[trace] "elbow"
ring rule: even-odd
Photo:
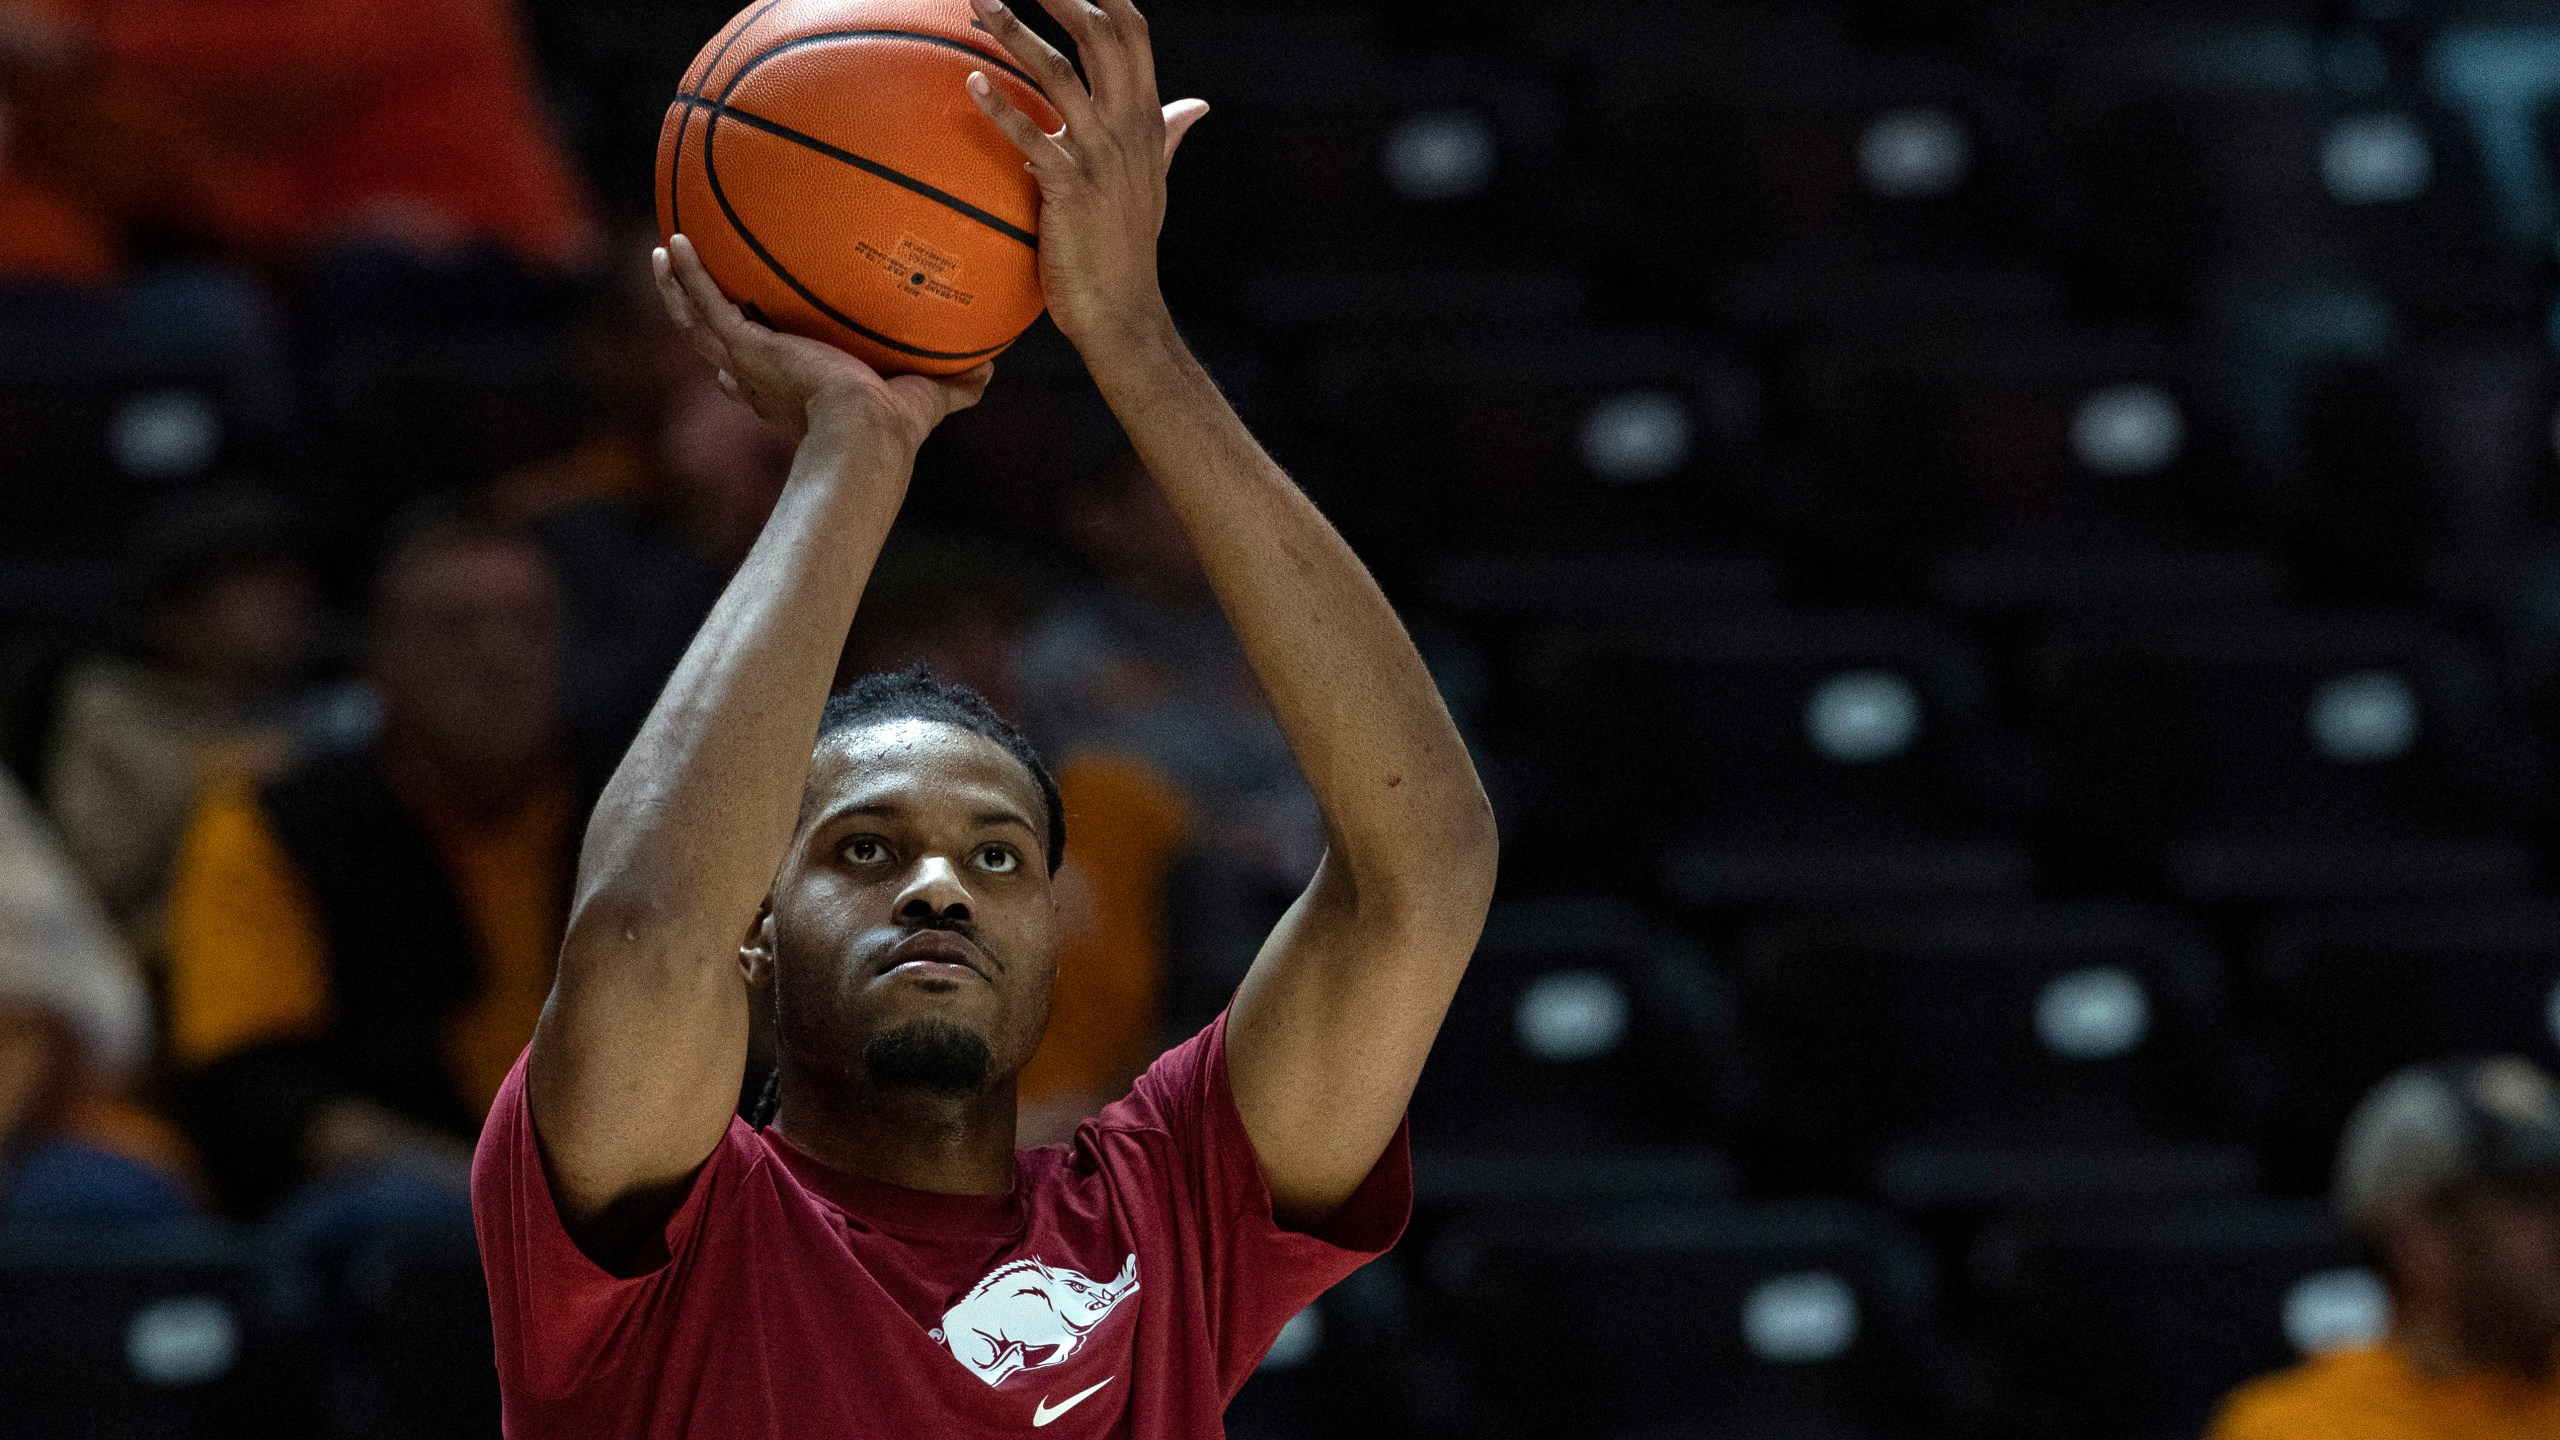
[[[1393,859],[1366,872],[1355,861],[1351,867],[1354,892],[1369,924],[1397,933],[1464,936],[1469,951],[1491,905],[1499,870],[1499,839],[1495,816],[1479,787],[1468,786],[1463,803],[1451,805],[1443,816],[1388,849]]]
[[[1466,787],[1466,801],[1449,827],[1448,853],[1456,881],[1474,900],[1474,908],[1480,915],[1490,904],[1498,878],[1500,846],[1497,818],[1480,784]]]

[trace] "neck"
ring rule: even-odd
[[[957,1098],[875,1087],[862,1080],[834,1086],[786,1065],[773,1127],[797,1148],[832,1168],[908,1189],[951,1195],[1002,1195],[1013,1187],[1017,1108],[1015,1083],[1009,1078],[975,1095]]]

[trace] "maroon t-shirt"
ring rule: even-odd
[[[495,1101],[474,1162],[474,1212],[493,1311],[507,1434],[519,1440],[661,1437],[1019,1437],[1043,1427],[1060,1439],[1190,1440],[1222,1434],[1222,1411],[1292,1316],[1397,1239],[1411,1206],[1409,1155],[1401,1130],[1352,1201],[1317,1235],[1275,1224],[1266,1185],[1228,1087],[1222,1018],[1154,1063],[1128,1097],[1083,1125],[1070,1143],[1020,1152],[1012,1194],[965,1198],[907,1190],[827,1168],[773,1133],[734,1120],[664,1231],[666,1260],[640,1276],[616,1278],[587,1260],[562,1229],[536,1147],[519,1061]]]

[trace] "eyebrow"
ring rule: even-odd
[[[970,816],[974,827],[1013,826],[1037,836],[1040,831],[1030,820],[1014,811],[979,811]],[[824,818],[831,823],[855,817],[893,817],[907,813],[905,807],[887,803],[874,803],[833,812]]]

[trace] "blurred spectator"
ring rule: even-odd
[[[135,547],[135,654],[82,659],[65,672],[48,737],[43,779],[45,804],[64,849],[146,967],[158,970],[169,878],[180,835],[206,787],[224,780],[259,784],[283,770],[297,739],[321,721],[311,693],[291,689],[311,635],[315,593],[282,508],[249,492],[223,491],[174,503],[144,525]]]
[[[2231,1399],[2213,1430],[2214,1440],[2463,1440],[2560,1434],[2560,1147],[2560,1087],[2525,1060],[2503,1057],[2486,1061],[2413,1068],[2390,1077],[2363,1102],[2342,1140],[2336,1188],[2338,1209],[2379,1255],[2395,1313],[2389,1338],[2378,1346],[2334,1352],[2244,1388]]]
[[[707,379],[693,378],[671,395],[659,439],[657,505],[611,497],[574,501],[532,522],[560,580],[564,627],[565,701],[580,729],[617,755],[633,736],[732,573],[756,540],[789,475],[792,451],[769,433],[748,408],[730,399]]]
[[[193,1212],[184,1147],[166,1126],[120,1098],[121,1090],[148,1058],[150,1031],[144,987],[110,931],[52,847],[39,818],[12,781],[0,774],[0,1223],[85,1224],[158,1220]]]
[[[368,0],[0,0],[0,36],[11,36],[21,81],[11,87],[54,121],[26,137],[30,171],[59,177],[49,192],[99,196],[131,211],[115,218],[185,236],[223,255],[268,265],[295,265],[331,247],[383,247],[426,262],[447,264],[489,245],[534,271],[578,268],[593,258],[596,236],[574,176],[551,134],[516,16],[504,0],[419,0],[391,7]]]
[[[1175,973],[1169,977],[1174,1028],[1205,1022],[1225,1001],[1279,914],[1310,876],[1323,850],[1320,818],[1170,504],[1134,455],[1127,454],[1069,498],[1064,519],[1068,538],[1092,565],[1096,581],[1067,592],[1023,641],[1019,673],[1027,723],[1050,753],[1067,757],[1108,755],[1139,762],[1171,782],[1199,823],[1174,892]]]
[[[1036,1146],[1069,1137],[1076,1123],[1122,1095],[1161,1047],[1167,935],[1166,901],[1170,868],[1188,830],[1188,811],[1178,790],[1142,760],[1087,750],[1065,754],[1056,775],[1071,840],[1056,884],[1060,909],[1058,969],[1047,1036],[1018,1081],[1020,1143]],[[920,664],[940,678],[976,689],[1008,716],[1022,713],[1014,673],[1017,648],[1030,612],[1029,600],[1006,566],[993,557],[962,546],[894,545],[876,569],[847,648],[839,686],[863,674]]]
[[[547,993],[565,916],[583,795],[560,716],[556,680],[557,600],[541,551],[526,536],[477,518],[446,518],[418,530],[392,553],[379,587],[370,669],[383,709],[378,743],[308,761],[267,787],[227,786],[208,795],[183,840],[170,905],[169,1031],[187,1113],[217,1179],[234,1205],[256,1210],[308,1176],[340,1178],[391,1168],[431,1175],[458,1200],[478,1119],[530,1033]]]

